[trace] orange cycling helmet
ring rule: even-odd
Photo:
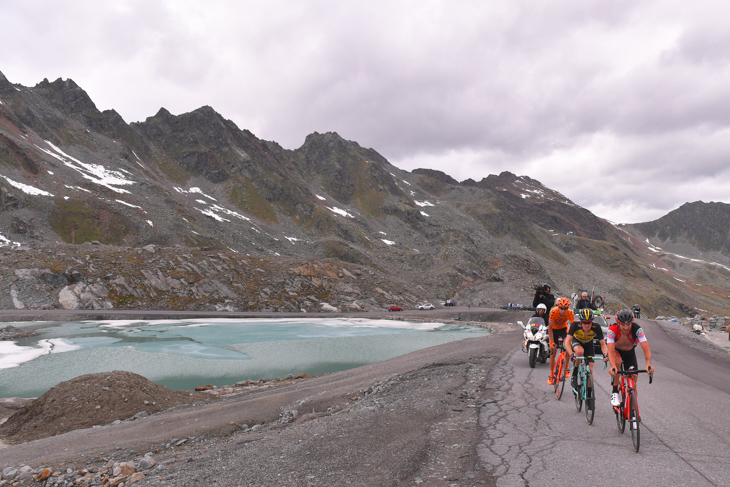
[[[556,305],[560,308],[569,308],[571,304],[569,299],[562,297],[557,300]]]

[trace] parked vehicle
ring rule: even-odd
[[[456,306],[456,301],[452,299],[450,299],[445,301],[444,306]]]
[[[524,352],[528,353],[528,361],[531,368],[535,367],[537,360],[541,363],[545,363],[548,357],[550,352],[548,344],[548,331],[544,320],[539,317],[532,317],[525,326],[521,320],[517,322],[524,330],[524,342],[522,348]]]
[[[395,306],[396,305],[388,307],[390,308],[387,310],[391,312],[394,311],[403,311],[403,307]]]
[[[417,307],[417,309],[422,310],[432,310],[434,309],[434,305],[430,303],[422,303],[424,304],[419,304]]]

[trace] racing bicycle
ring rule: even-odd
[[[626,422],[628,420],[635,452],[638,452],[640,447],[640,427],[641,419],[636,391],[636,375],[639,373],[647,373],[649,376],[649,383],[651,384],[653,380],[653,374],[645,370],[619,370],[619,398],[620,402],[619,406],[614,406],[614,411],[616,416],[617,424],[620,433],[624,433]]]
[[[556,348],[554,353],[558,353],[555,363],[554,368],[551,372],[554,378],[553,386],[558,400],[560,400],[562,396],[566,378],[567,362],[567,355],[565,350],[563,338],[559,338],[556,343]]]
[[[593,378],[586,357],[580,356],[574,356],[573,358],[578,364],[578,371],[576,375],[577,389],[573,387],[576,408],[579,413],[585,402],[585,411],[588,424],[592,424],[594,418],[595,400],[595,395],[593,383]]]

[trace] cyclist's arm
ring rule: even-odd
[[[614,341],[610,341],[606,344],[608,353],[609,363],[612,370],[614,369],[618,370],[616,366],[615,355],[615,344],[612,342]]]
[[[639,343],[644,353],[646,362],[646,368],[649,372],[650,369],[653,374],[653,367],[651,367],[651,353],[650,348],[648,344],[648,341],[645,340]]]
[[[601,347],[602,354],[604,357],[604,362],[609,359],[608,348],[605,339],[598,340]]]
[[[553,329],[554,322],[550,317],[548,320],[548,331],[549,339],[551,347],[555,347],[555,343]]]
[[[564,339],[564,345],[567,355],[567,360],[570,361],[571,357],[573,354],[573,352],[571,344],[573,337],[568,333]]]

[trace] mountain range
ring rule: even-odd
[[[0,72],[0,244],[5,250],[0,257],[0,307],[137,307],[260,310],[382,309],[388,305],[455,299],[461,305],[497,307],[511,302],[531,305],[535,285],[549,283],[556,294],[569,296],[582,290],[605,296],[609,310],[639,304],[649,315],[727,314],[730,291],[730,204],[690,202],[653,222],[625,225],[608,222],[533,179],[508,172],[459,182],[444,172],[429,169],[401,170],[374,150],[330,132],[309,134],[301,147],[289,151],[273,141],[263,141],[207,106],[176,116],[163,108],[143,122],[127,124],[115,110],[99,111],[87,93],[71,80],[42,81],[32,88],[12,83]],[[306,277],[310,290],[303,294],[292,276]],[[201,269],[201,259],[213,273],[218,261],[215,281]],[[262,272],[252,274],[239,271],[253,266]],[[72,291],[77,299],[63,299]]]

